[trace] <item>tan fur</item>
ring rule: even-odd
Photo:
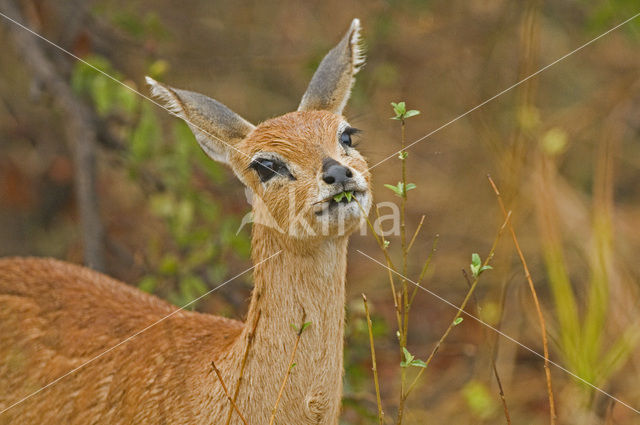
[[[162,321],[178,308],[92,270],[55,260],[11,258],[0,260],[0,411],[69,372],[67,376],[0,415],[0,424],[72,423],[77,424],[225,424],[230,406],[211,367],[214,360],[232,393],[238,384],[241,362],[248,345],[250,331],[260,317],[243,376],[237,404],[250,424],[267,424],[296,339],[291,323],[312,322],[302,335],[291,374],[279,406],[276,424],[337,424],[341,398],[346,259],[348,235],[362,223],[363,215],[351,205],[342,229],[333,216],[325,219],[325,229],[315,213],[318,201],[325,198],[330,186],[322,181],[322,162],[329,157],[352,169],[366,212],[372,203],[366,162],[355,149],[344,149],[338,138],[346,124],[343,117],[332,112],[316,110],[292,112],[254,127],[204,97],[158,85],[163,95],[176,97],[175,104],[185,121],[191,118],[189,111],[198,110],[200,123],[208,113],[224,115],[210,118],[206,139],[222,134],[243,134],[226,143],[198,139],[232,167],[237,176],[259,199],[252,208],[256,217],[272,217],[278,226],[272,227],[259,220],[254,224],[252,238],[255,286],[246,323],[183,310]],[[263,184],[249,165],[255,156],[269,154],[284,160],[295,179],[278,176]],[[108,353],[101,354],[157,321],[161,321]],[[326,93],[344,103],[349,94],[340,89],[336,94]],[[310,224],[306,232],[292,225],[300,220]],[[242,423],[235,413],[231,424]],[[295,218],[288,200],[293,199]],[[352,78],[354,65],[346,70]],[[91,359],[88,365],[72,371]]]
[[[91,270],[55,260],[10,258],[0,260],[0,409],[3,409],[175,310],[174,306]],[[230,347],[242,332],[242,323],[218,317],[183,311],[171,317],[0,416],[0,423],[32,424],[87,423],[193,423],[192,417],[200,409],[192,391],[207,381],[209,361]]]

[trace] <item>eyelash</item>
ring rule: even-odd
[[[346,146],[351,148],[355,148],[359,143],[359,140],[354,141],[351,136],[352,136],[361,132],[358,128],[348,127],[343,130],[339,137],[339,141],[341,145]],[[342,139],[345,134],[349,136],[349,144],[346,144],[348,143],[342,141]]]
[[[254,169],[258,175],[260,181],[264,183],[268,181],[277,175],[288,176],[290,180],[295,180],[295,179],[285,164],[275,159],[263,158],[258,158],[251,162],[248,168]]]

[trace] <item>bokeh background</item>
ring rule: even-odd
[[[490,173],[501,189],[539,295],[549,331],[551,359],[636,408],[640,408],[640,305],[640,17],[419,142],[409,150],[408,175],[418,188],[408,193],[408,230],[413,233],[422,215],[427,217],[410,255],[409,274],[416,278],[438,235],[438,246],[423,285],[457,305],[469,289],[463,275],[475,251],[485,259],[503,217],[486,176]],[[254,123],[295,109],[317,64],[357,16],[362,22],[368,62],[359,75],[345,116],[360,130],[359,147],[373,166],[399,149],[400,131],[389,102],[404,101],[422,114],[407,121],[407,142],[415,141],[639,12],[640,6],[635,0],[429,0],[293,2],[289,1],[3,0],[2,11],[145,95],[144,75],[215,97]],[[49,256],[90,265],[181,306],[249,266],[250,225],[235,233],[249,208],[243,190],[229,170],[206,159],[185,125],[149,102],[2,18],[0,35],[0,255]],[[547,394],[542,359],[467,318],[446,340],[408,402],[407,423],[497,424],[506,423],[490,363],[494,351],[513,423],[549,424]],[[372,311],[383,402],[391,417],[398,404],[400,357],[386,271],[356,251],[383,258],[372,235],[352,238],[349,257],[343,424],[371,424],[376,412],[367,330],[360,293],[367,293]],[[489,270],[482,275],[476,294],[482,318],[532,349],[543,352],[533,300],[509,233],[504,233]],[[551,367],[560,424],[631,424],[640,422],[638,414]],[[454,316],[455,309],[420,290],[411,315],[409,351],[425,359]],[[197,310],[243,319],[251,287],[251,277],[244,276],[195,304]],[[394,194],[382,185],[399,181],[399,162],[395,157],[373,168],[375,200],[394,201]],[[391,253],[398,258],[399,240],[391,238]]]

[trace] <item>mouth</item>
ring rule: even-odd
[[[318,215],[326,214],[325,213],[350,204],[361,204],[366,194],[364,191],[358,190],[343,190],[328,197],[320,201],[316,202],[316,205],[321,208],[314,212]]]

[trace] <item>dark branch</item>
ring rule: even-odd
[[[46,55],[40,41],[33,35],[13,23],[7,24],[17,52],[23,59],[27,67],[36,79],[43,83],[54,99],[56,106],[63,112],[68,139],[74,153],[75,187],[81,222],[85,264],[97,270],[104,270],[104,230],[99,214],[96,186],[96,169],[95,165],[96,153],[97,132],[92,110],[74,95],[67,81],[60,76],[52,62]],[[1,1],[0,10],[6,15],[27,26],[20,10],[13,1]]]

